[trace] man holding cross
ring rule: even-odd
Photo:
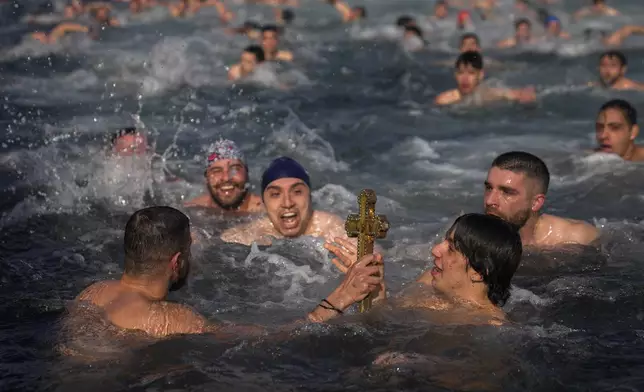
[[[344,229],[344,223],[341,218],[333,214],[312,209],[310,182],[309,176],[305,169],[296,161],[287,157],[281,157],[274,160],[263,173],[261,186],[262,190],[261,196],[268,216],[259,220],[224,231],[221,236],[221,240],[249,245],[253,242],[266,245],[271,243],[271,238],[294,238],[302,236],[311,236],[329,239],[337,237],[347,238]]]

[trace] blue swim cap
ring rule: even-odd
[[[560,24],[561,24],[560,20],[556,16],[550,15],[544,20],[544,25],[548,25],[552,22],[556,22]]]
[[[297,178],[302,180],[310,189],[310,181],[309,176],[305,169],[296,161],[288,157],[281,157],[272,161],[268,168],[263,172],[261,185],[262,195],[269,184],[274,181],[283,178]]]

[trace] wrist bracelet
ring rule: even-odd
[[[323,299],[319,305],[321,307],[328,310],[332,310],[338,313],[339,314],[343,314],[343,311],[337,308],[332,304],[325,298],[326,299]],[[328,306],[323,305],[322,303],[326,303]]]

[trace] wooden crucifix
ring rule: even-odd
[[[359,214],[349,214],[345,223],[345,227],[348,237],[357,237],[357,255],[356,262],[366,255],[373,253],[374,242],[376,238],[385,238],[389,227],[389,223],[385,215],[376,215],[375,211],[375,207],[377,199],[375,192],[370,189],[363,189],[358,197],[359,210]],[[365,312],[371,308],[372,300],[377,294],[377,290],[368,295],[365,299],[360,302],[360,313]]]

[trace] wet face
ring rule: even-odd
[[[472,51],[481,52],[481,49],[479,44],[475,38],[467,38],[462,41],[460,48],[460,52],[463,53],[468,51]]]
[[[172,276],[169,288],[169,291],[174,291],[178,290],[184,286],[187,281],[189,274],[190,269],[191,253],[191,247],[192,241],[189,234],[188,235],[187,244],[184,251],[182,251],[178,257],[176,266],[173,269]]]
[[[109,21],[110,15],[109,10],[106,8],[99,8],[96,13],[96,20],[101,23],[105,23]]]
[[[561,26],[560,22],[556,21],[550,21],[547,26],[547,30],[548,34],[555,36],[559,35],[561,31]]]
[[[613,108],[609,108],[599,113],[596,122],[596,138],[598,145],[598,149],[603,152],[612,153],[624,157],[632,145],[638,131],[637,126],[630,126],[620,110]]]
[[[145,154],[147,150],[147,140],[144,134],[135,133],[133,134],[128,134],[118,137],[114,143],[113,148],[113,153],[119,156],[131,156],[136,155],[140,156]]]
[[[214,202],[223,209],[233,209],[238,207],[243,201],[247,193],[246,188],[248,177],[246,166],[239,159],[223,159],[212,162],[205,172],[208,189]]]
[[[267,213],[269,218],[276,230],[286,237],[296,237],[304,234],[309,224],[312,214],[310,188],[302,180],[295,178],[283,178],[271,182],[266,188],[263,194],[263,198]]]
[[[434,12],[434,16],[438,19],[445,19],[448,15],[448,7],[444,4],[436,4]]]
[[[266,53],[273,53],[277,51],[278,43],[278,34],[273,31],[266,31],[262,33],[262,47]]]
[[[242,72],[245,75],[251,73],[255,70],[255,68],[257,65],[257,61],[256,57],[253,53],[249,52],[243,52],[240,61]]]
[[[471,283],[471,279],[469,275],[468,262],[464,255],[455,249],[453,241],[453,234],[448,233],[448,236],[441,242],[433,247],[431,252],[434,259],[434,266],[431,271],[433,279],[431,284],[436,290],[448,295],[454,295]]]
[[[529,24],[525,23],[522,23],[517,26],[515,34],[517,41],[522,42],[526,42],[530,40],[531,38],[531,28]]]
[[[535,181],[529,179],[522,173],[516,173],[508,170],[504,170],[497,167],[492,167],[489,171],[485,182],[484,201],[485,214],[497,216],[519,227],[523,227],[529,218],[534,207],[536,213],[541,206],[535,204],[535,198],[537,194]]]
[[[480,83],[483,77],[483,71],[475,68],[468,64],[469,65],[460,65],[455,73],[455,77],[458,89],[461,94],[465,95],[473,93]]]
[[[607,56],[603,56],[600,61],[599,68],[600,79],[605,86],[610,86],[614,85],[617,81],[625,75],[626,68],[621,62],[619,58],[615,57]]]

